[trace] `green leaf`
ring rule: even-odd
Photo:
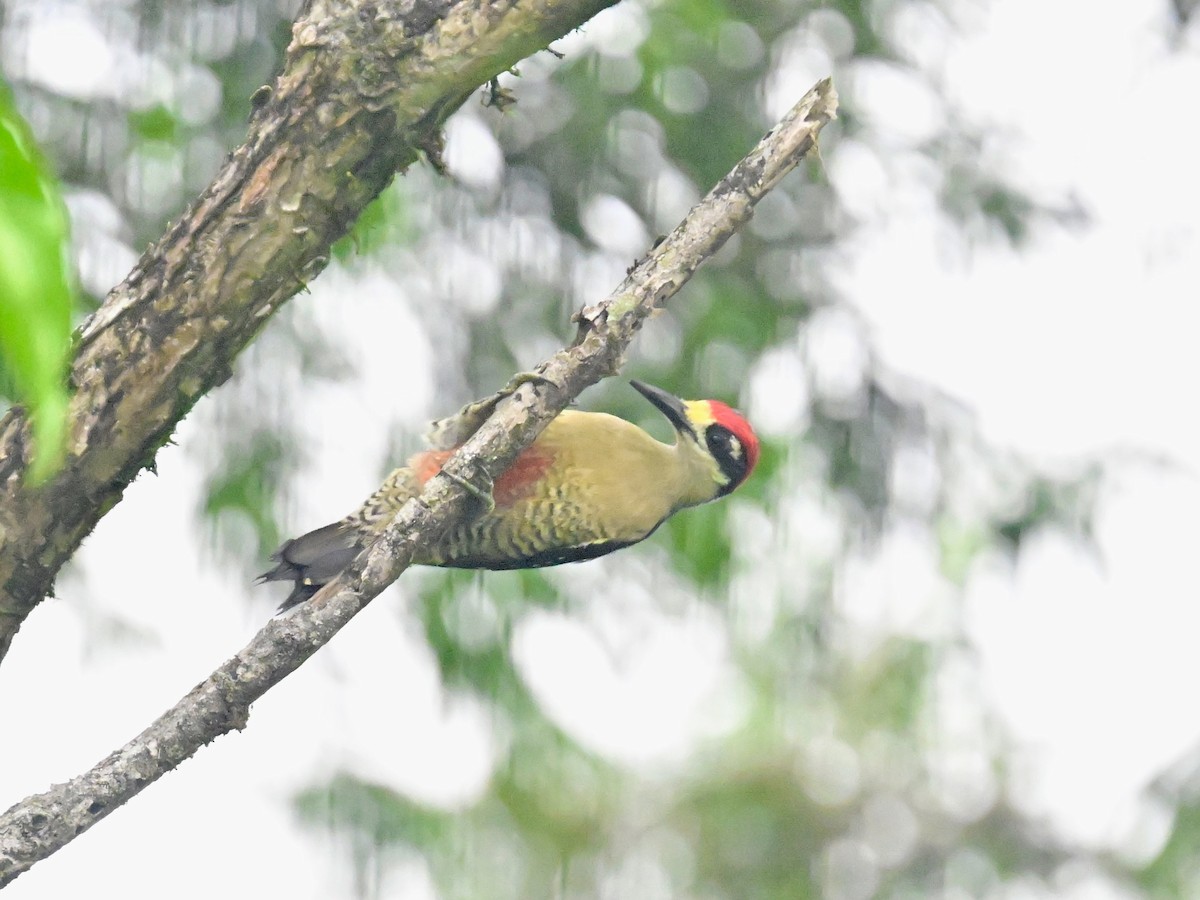
[[[181,128],[180,121],[164,106],[160,104],[147,110],[131,112],[129,116],[129,125],[132,132],[145,140],[173,142],[179,140]]]
[[[10,92],[0,83],[0,367],[5,369],[15,389],[15,398],[28,406],[34,434],[34,454],[28,477],[35,483],[45,479],[60,463],[64,452],[68,396],[64,377],[69,344],[73,286],[69,275],[67,214],[54,175],[36,146],[28,126],[15,108]]]

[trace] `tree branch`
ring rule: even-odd
[[[59,569],[142,469],[153,466],[156,453],[199,397],[228,379],[233,361],[271,315],[327,264],[330,247],[375,196],[423,151],[436,153],[438,126],[480,85],[580,25],[613,0],[312,0],[295,23],[283,70],[271,89],[258,91],[247,143],[233,152],[207,190],[144,256],[80,331],[70,377],[73,394],[68,415],[68,453],[61,471],[35,490],[24,484],[31,448],[27,416],[15,407],[0,422],[0,661],[24,619],[51,590]]]
[[[465,518],[470,504],[467,491],[452,479],[440,475],[431,480],[420,497],[405,503],[387,530],[338,578],[292,614],[272,619],[250,643],[133,740],[82,775],[18,803],[0,817],[0,887],[52,853],[223,733],[246,726],[250,703],[299,666],[410,565],[416,553],[433,545],[449,528]],[[578,313],[579,332],[574,344],[546,360],[535,370],[547,380],[529,382],[501,400],[485,422],[447,464],[445,470],[460,478],[471,478],[478,470],[496,477],[581,390],[615,371],[636,332],[751,215],[754,205],[815,145],[820,129],[836,114],[837,96],[830,79],[817,84],[730,174],[724,178],[650,254],[640,261],[607,299]]]

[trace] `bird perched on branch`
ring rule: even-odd
[[[598,557],[646,538],[675,511],[715,500],[731,492],[749,476],[759,456],[759,443],[749,423],[728,405],[716,400],[685,401],[652,386],[633,380],[630,384],[666,416],[676,431],[675,444],[663,444],[635,425],[609,414],[568,410],[556,417],[495,483],[487,510],[475,519],[451,529],[431,551],[413,562],[429,565],[496,570],[541,567]],[[341,520],[284,543],[272,557],[278,564],[259,578],[260,582],[278,580],[295,582],[280,610],[302,603],[333,578],[387,526],[404,502],[417,495],[455,450],[435,449],[416,454],[357,510]],[[493,407],[499,396],[466,408],[463,414]]]

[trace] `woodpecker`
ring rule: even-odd
[[[495,483],[487,510],[470,522],[453,528],[433,549],[413,562],[436,566],[498,570],[541,567],[595,558],[645,539],[676,511],[724,497],[747,479],[757,462],[760,444],[751,426],[738,412],[717,400],[684,401],[644,382],[630,383],[669,420],[676,432],[676,442],[665,445],[634,424],[608,414],[567,410],[555,418]],[[388,525],[403,503],[417,495],[455,451],[434,449],[415,454],[405,467],[397,468],[361,507],[341,520],[284,543],[271,557],[278,563],[258,581],[294,581],[280,612],[307,600],[355,558]]]

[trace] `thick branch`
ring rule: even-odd
[[[51,591],[57,572],[142,468],[152,466],[156,452],[198,398],[229,377],[233,360],[279,306],[326,266],[330,246],[375,196],[425,148],[436,147],[438,124],[481,84],[580,25],[612,0],[314,0],[295,25],[283,72],[270,90],[262,89],[246,143],[232,154],[207,191],[141,260],[81,331],[70,377],[74,391],[69,414],[68,455],[63,469],[48,483],[33,491],[23,484],[30,454],[28,422],[18,408],[0,420],[0,660],[27,614]]]
[[[467,513],[470,497],[452,478],[433,478],[421,496],[406,503],[384,535],[374,542],[344,574],[291,614],[271,621],[243,649],[138,736],[88,772],[19,803],[0,816],[0,887],[62,846],[219,735],[246,725],[250,703],[306,660],[411,563],[415,555],[428,548]],[[820,129],[835,115],[837,99],[830,80],[817,85],[654,251],[635,266],[613,295],[579,313],[579,334],[574,344],[542,363],[537,370],[548,381],[527,383],[499,403],[492,415],[447,464],[446,470],[461,478],[471,478],[477,469],[497,477],[550,420],[585,387],[616,371],[634,334],[751,215],[753,207],[815,144]]]

